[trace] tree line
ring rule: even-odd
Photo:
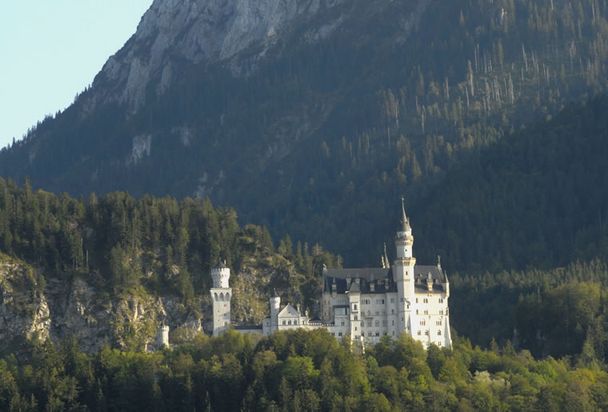
[[[452,351],[432,346],[427,350],[407,336],[392,340],[388,337],[363,353],[353,351],[346,341],[340,342],[322,330],[308,332],[300,331],[278,333],[259,340],[232,331],[217,339],[202,336],[173,350],[153,353],[120,352],[106,347],[96,354],[81,354],[73,342],[67,341],[60,345],[42,344],[31,347],[27,357],[8,356],[0,360],[0,409],[7,411],[49,411],[72,410],[117,411],[209,411],[257,410],[262,411],[314,411],[410,411],[419,410],[548,411],[605,410],[608,406],[608,373],[582,357],[576,363],[552,358],[536,360],[526,351],[517,351],[508,345],[485,350],[472,346],[468,340],[457,340]]]

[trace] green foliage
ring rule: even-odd
[[[580,363],[589,366],[608,363],[608,335],[606,331],[608,320],[606,309],[606,294],[608,290],[608,268],[603,261],[595,260],[588,264],[576,263],[563,268],[547,271],[533,270],[522,272],[501,272],[496,274],[470,275],[454,275],[450,277],[452,293],[450,304],[452,325],[462,336],[466,336],[476,343],[485,346],[497,347],[494,340],[506,345],[510,340],[518,347],[528,349],[536,356],[571,357]]]
[[[72,198],[66,194],[58,196],[42,191],[32,191],[28,184],[21,188],[12,182],[0,178],[0,261],[18,258],[27,263],[27,276],[20,277],[26,284],[13,286],[22,290],[32,289],[34,284],[43,292],[46,278],[67,281],[76,276],[81,277],[111,298],[127,295],[139,296],[145,299],[162,294],[172,294],[181,298],[186,307],[199,312],[200,298],[206,296],[211,285],[210,269],[224,258],[234,270],[235,278],[243,267],[261,267],[276,274],[262,292],[269,293],[275,288],[294,303],[300,303],[311,310],[320,287],[320,274],[323,264],[334,266],[340,261],[316,244],[311,251],[307,245],[299,248],[296,254],[284,246],[285,256],[278,255],[274,248],[272,239],[267,229],[253,225],[239,227],[236,213],[230,209],[214,208],[209,200],[204,200],[143,197],[139,200],[125,193],[111,193],[100,198],[93,194],[86,200]]]
[[[256,342],[250,337],[231,332],[219,338],[205,338],[169,351],[153,353],[121,352],[107,348],[94,355],[81,354],[73,342],[67,342],[59,348],[48,345],[31,348],[31,354],[19,360],[12,357],[0,361],[0,404],[3,410],[89,410],[128,411],[132,410],[173,411],[293,410],[298,411],[329,410],[380,411],[442,410],[600,410],[605,407],[608,388],[608,374],[600,368],[572,367],[567,362],[551,359],[535,360],[526,353],[502,349],[497,353],[474,348],[466,341],[457,342],[453,350],[431,348],[427,354],[419,344],[405,336],[396,341],[386,339],[363,355],[352,353],[323,330],[308,332],[299,330],[274,335]]]
[[[435,248],[453,268],[466,267],[468,272],[499,271],[504,269],[549,268],[570,264],[578,260],[589,261],[595,258],[607,259],[608,226],[605,221],[608,214],[608,199],[602,182],[608,180],[608,169],[604,166],[608,155],[607,122],[608,97],[602,96],[583,104],[572,104],[549,122],[541,122],[519,132],[484,150],[469,162],[453,168],[445,180],[427,195],[413,222],[417,247],[426,257]]]

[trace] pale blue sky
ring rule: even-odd
[[[4,147],[14,138],[20,139],[27,130],[48,114],[54,113],[67,107],[78,93],[90,84],[109,56],[118,51],[135,31],[140,19],[151,4],[153,0],[0,0],[0,147]]]

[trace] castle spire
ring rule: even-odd
[[[405,210],[405,200],[404,196],[401,197],[402,213],[402,219],[401,217],[402,228],[403,232],[405,232],[412,229],[411,228]]]
[[[386,242],[384,242],[384,254],[383,258],[386,263],[386,267],[384,268],[389,268],[390,266],[389,262],[390,262],[388,257],[387,250]]]

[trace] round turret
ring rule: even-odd
[[[170,346],[169,339],[169,335],[170,327],[167,325],[162,325],[159,330],[158,333],[158,346],[162,348],[163,347],[168,347]]]
[[[280,309],[281,298],[277,296],[278,297],[272,297],[270,298],[270,302],[271,312],[278,313]]]
[[[211,275],[213,283],[213,288],[229,288],[230,270],[226,265],[224,261],[221,266],[217,268],[211,268]]]

